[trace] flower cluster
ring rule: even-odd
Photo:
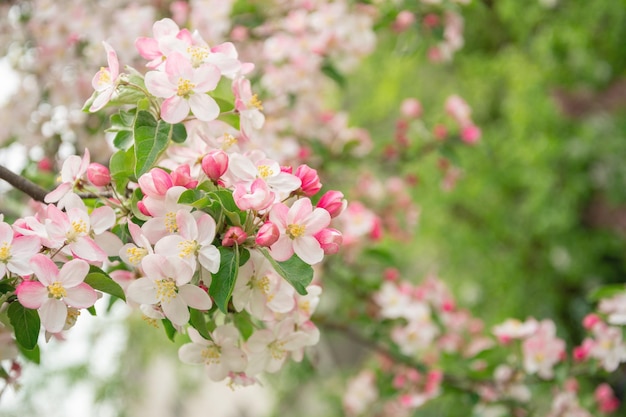
[[[233,45],[227,42],[210,48],[199,33],[179,28],[173,20],[163,19],[153,25],[153,38],[139,38],[135,46],[148,63],[146,75],[129,67],[121,73],[117,53],[111,45],[104,43],[108,64],[93,77],[94,94],[84,107],[92,112],[121,103],[129,104],[111,118],[116,150],[108,167],[90,161],[90,154],[69,157],[63,164],[59,186],[35,206],[35,214],[19,219],[12,225],[0,222],[0,268],[4,301],[9,300],[9,314],[19,346],[27,350],[36,349],[40,323],[48,335],[59,336],[73,326],[83,309],[95,314],[94,302],[105,292],[140,309],[150,323],[162,322],[170,337],[177,333],[188,334],[191,342],[180,347],[180,360],[205,365],[210,378],[219,381],[229,377],[237,383],[253,383],[260,372],[277,372],[288,357],[301,361],[305,347],[318,343],[320,333],[311,320],[321,293],[321,286],[312,285],[313,266],[340,249],[342,234],[330,224],[347,206],[342,193],[332,190],[317,198],[323,186],[316,171],[304,163],[296,167],[282,165],[259,150],[245,150],[263,124],[262,106],[245,76],[252,66],[241,62]]]
[[[414,410],[435,399],[444,391],[464,392],[476,398],[473,415],[529,415],[530,410],[551,417],[570,415],[587,416],[612,413],[619,409],[620,401],[608,383],[582,384],[585,376],[595,374],[598,365],[608,372],[615,372],[621,363],[626,362],[626,345],[622,339],[621,319],[623,291],[599,301],[598,312],[586,316],[582,324],[591,334],[581,345],[568,354],[564,340],[557,336],[555,322],[530,318],[524,321],[509,319],[489,329],[467,311],[458,308],[454,299],[441,281],[430,275],[419,286],[400,280],[396,274],[387,273],[387,278],[371,298],[377,307],[371,318],[379,321],[379,327],[387,329],[386,348],[378,346],[374,366],[363,370],[349,382],[343,397],[344,409],[348,415],[412,415]],[[548,399],[542,397],[543,392],[533,388],[537,385],[549,386],[554,395]]]

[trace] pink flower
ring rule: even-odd
[[[556,328],[554,322],[548,320],[544,320],[540,322],[536,332],[525,340],[522,345],[524,361],[524,369],[529,374],[533,374],[537,373],[542,379],[551,379],[554,373],[553,368],[557,363],[561,361],[565,352],[565,345],[564,341],[556,337]]]
[[[24,281],[17,287],[16,292],[19,301],[25,308],[37,309],[43,326],[49,333],[59,333],[65,325],[68,315],[68,306],[76,308],[87,308],[93,305],[97,299],[97,294],[93,288],[83,282],[89,271],[89,266],[85,261],[77,259],[68,262],[59,270],[55,263],[43,254],[36,254],[31,261],[31,266],[39,281]]]
[[[111,99],[117,87],[119,79],[119,63],[116,52],[113,49],[108,43],[104,42],[103,43],[107,56],[108,68],[101,68],[92,80],[92,85],[98,94],[89,109],[92,112],[96,112],[105,106]]]
[[[182,362],[193,364],[205,364],[210,379],[217,382],[222,380],[228,376],[230,372],[241,372],[245,370],[247,365],[247,355],[237,346],[240,339],[239,332],[235,326],[231,324],[225,324],[217,327],[211,334],[211,340],[206,340],[193,328],[188,328],[188,334],[192,342],[181,346],[179,350],[179,357]]]
[[[221,77],[220,69],[211,64],[205,64],[197,68],[193,67],[190,61],[177,52],[173,52],[168,56],[165,66],[165,72],[151,71],[146,74],[145,81],[146,87],[150,93],[157,97],[166,98],[161,106],[161,118],[167,122],[174,124],[183,121],[189,114],[190,109],[198,120],[211,121],[218,117],[220,110],[215,100],[206,93],[215,89]]]
[[[209,310],[212,305],[211,299],[206,292],[197,286],[190,284],[194,271],[188,263],[175,256],[168,257],[156,254],[151,254],[144,257],[141,263],[146,276],[137,280],[130,284],[127,290],[128,297],[142,304],[160,306],[164,314],[173,324],[181,326],[187,323],[190,317],[188,306],[200,310]]]
[[[151,61],[146,65],[150,68],[158,68],[165,60],[167,53],[173,48],[174,44],[178,41],[176,37],[180,31],[178,25],[171,19],[166,18],[158,21],[153,24],[153,32],[154,38],[140,37],[135,41],[135,45],[140,55],[144,58]]]
[[[241,182],[236,185],[233,193],[233,197],[236,204],[241,210],[252,210],[259,211],[267,209],[276,199],[274,192],[270,190],[267,184],[263,179],[260,178],[249,184]]]
[[[620,403],[619,399],[615,397],[613,390],[610,385],[606,383],[603,383],[598,386],[594,392],[594,397],[596,401],[601,412],[606,413],[611,413],[615,411],[619,408]]]
[[[153,168],[139,178],[138,183],[144,195],[150,197],[160,198],[166,195],[167,190],[174,186],[171,176],[167,172],[160,168]]]
[[[59,202],[59,208],[63,207],[62,201],[65,196],[73,191],[73,188],[79,185],[87,171],[90,161],[90,155],[88,149],[85,149],[84,155],[81,159],[78,155],[70,155],[64,162],[61,171],[61,184],[45,196],[44,201],[47,203],[54,203]]]
[[[401,114],[405,117],[411,119],[415,119],[419,118],[422,114],[422,105],[417,99],[413,98],[406,98],[401,104]]]
[[[278,261],[287,261],[294,253],[305,262],[313,265],[323,260],[324,252],[315,235],[330,224],[330,216],[327,211],[319,208],[313,209],[311,202],[308,198],[302,198],[294,203],[291,208],[281,203],[275,204],[270,211],[269,220],[278,227],[280,234],[278,241],[271,246],[272,256]]]
[[[470,124],[462,128],[461,135],[461,140],[468,144],[472,145],[476,143],[480,140],[481,136],[481,130],[476,125]]]
[[[10,225],[0,221],[0,281],[8,271],[21,276],[29,275],[33,272],[29,262],[32,257],[40,251],[41,245],[40,239],[36,236],[21,236],[15,237],[14,232]]]
[[[265,117],[262,112],[263,108],[261,101],[258,99],[257,95],[252,93],[249,80],[245,78],[239,78],[233,81],[232,88],[235,98],[235,110],[240,113],[241,125],[241,131],[246,138],[249,138],[252,133],[262,127],[265,121]]]

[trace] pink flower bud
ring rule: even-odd
[[[330,228],[326,228],[318,232],[315,236],[324,252],[324,254],[329,255],[337,253],[343,241],[343,236],[338,230]]]
[[[403,10],[397,15],[395,20],[392,26],[394,31],[399,33],[403,32],[409,28],[415,21],[415,15],[411,12],[407,10]]]
[[[280,171],[284,173],[293,174],[293,167],[289,166],[281,166],[280,169]]]
[[[319,177],[316,170],[311,168],[306,165],[300,165],[297,169],[295,175],[300,178],[302,182],[301,189],[304,194],[309,197],[317,193],[322,187]]]
[[[434,137],[439,140],[444,140],[448,134],[447,129],[444,125],[439,124],[434,127],[433,132]]]
[[[154,168],[141,176],[138,180],[139,185],[144,195],[152,197],[163,197],[169,188],[173,187],[172,177],[165,171],[159,168]]]
[[[317,208],[322,208],[329,212],[332,219],[340,215],[346,207],[347,203],[342,192],[333,190],[330,190],[322,196],[317,204]]]
[[[240,25],[238,25],[232,28],[230,35],[230,40],[238,42],[242,42],[246,41],[249,37],[249,31],[247,27]]]
[[[481,137],[481,129],[474,125],[468,125],[463,128],[461,132],[461,139],[466,143],[472,145],[478,142]]]
[[[197,187],[198,181],[191,178],[190,167],[187,163],[182,165],[178,166],[175,170],[170,173],[171,178],[174,186],[182,186],[189,189]]]
[[[266,222],[260,227],[255,239],[255,243],[260,246],[267,247],[271,246],[277,241],[280,236],[280,233],[278,228],[275,224],[270,222]]]
[[[394,282],[399,280],[400,276],[400,272],[397,268],[391,267],[384,269],[383,274],[384,280]]]
[[[41,171],[48,172],[52,171],[53,168],[53,164],[49,157],[43,157],[37,164],[38,169]]]
[[[208,178],[216,182],[226,171],[228,169],[229,159],[228,155],[224,152],[220,150],[213,150],[208,153],[203,159],[201,164],[204,172]]]
[[[230,228],[226,232],[222,241],[222,245],[227,247],[232,246],[236,244],[241,245],[246,240],[247,236],[246,232],[240,227],[234,226]]]
[[[401,104],[401,114],[405,117],[411,119],[415,119],[419,118],[422,114],[422,108],[421,104],[417,99],[413,98],[406,98]]]
[[[593,313],[591,313],[584,317],[582,324],[585,329],[590,330],[598,323],[602,321],[602,319],[597,315]]]
[[[111,181],[111,177],[109,169],[103,165],[98,163],[90,163],[87,169],[87,176],[89,181],[95,186],[100,187],[108,185]]]
[[[145,215],[150,217],[152,216],[150,212],[145,205],[143,201],[138,201],[137,203],[137,207],[141,213]]]

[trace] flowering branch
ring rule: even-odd
[[[16,174],[11,171],[4,166],[0,165],[0,178],[4,180],[10,184],[17,189],[23,192],[35,200],[40,202],[44,202],[45,195],[49,192],[44,189],[26,178]]]

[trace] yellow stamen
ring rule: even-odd
[[[80,310],[79,310],[75,308],[69,307],[67,311],[67,314],[65,326],[68,328],[73,327],[76,322],[78,317],[81,313]]]
[[[142,319],[151,326],[155,328],[158,328],[157,320],[155,319],[144,315],[143,317],[142,315]]]
[[[262,165],[258,166],[258,171],[260,176],[265,179],[266,178],[267,178],[274,173],[273,172],[270,166],[266,165]]]
[[[233,136],[227,133],[224,136],[224,140],[222,148],[224,150],[226,150],[232,146],[236,144],[237,144],[238,140]]]
[[[148,250],[144,248],[135,247],[131,247],[126,250],[126,252],[130,263],[134,265],[138,265],[144,257],[148,254]]]
[[[260,110],[264,110],[263,109],[262,101],[258,98],[257,94],[254,94],[251,98],[248,106],[255,107]]]
[[[11,257],[11,247],[6,241],[0,248],[0,261],[6,263]]]
[[[192,81],[185,79],[182,78],[182,77],[178,79],[177,91],[177,95],[182,97],[187,98],[193,93],[193,89],[197,86],[194,84],[190,82]]]
[[[183,241],[178,244],[179,250],[180,248],[179,257],[184,258],[195,254],[198,248],[198,243],[194,240],[192,241]]]
[[[287,234],[292,240],[300,237],[304,235],[306,228],[304,225],[292,224],[291,224],[287,226],[286,232]]]
[[[98,77],[98,82],[97,80],[98,85],[110,84],[111,82],[111,77],[108,68],[102,67],[100,69],[100,74]]]
[[[269,277],[265,276],[261,278],[253,277],[252,278],[249,284],[252,288],[256,288],[260,290],[265,294],[269,294],[268,293],[270,289],[270,282]]]
[[[275,360],[279,360],[284,359],[287,354],[287,353],[284,349],[285,342],[274,341],[268,345],[269,350],[271,355]]]
[[[209,55],[209,51],[208,48],[199,46],[190,46],[187,48],[187,52],[190,56],[192,65],[195,68],[199,67]]]
[[[66,289],[63,287],[61,282],[57,281],[56,281],[51,284],[47,286],[47,289],[51,298],[61,299],[67,295]]]
[[[166,229],[169,233],[173,233],[177,231],[178,229],[176,218],[176,213],[174,212],[168,212],[165,217],[165,225]]]
[[[221,355],[220,348],[215,345],[207,346],[207,347],[201,351],[201,356],[204,360],[205,364],[219,364]]]
[[[178,289],[175,282],[171,279],[162,280],[156,281],[157,294],[157,299],[161,302],[168,302],[172,299],[177,297],[177,291]]]

